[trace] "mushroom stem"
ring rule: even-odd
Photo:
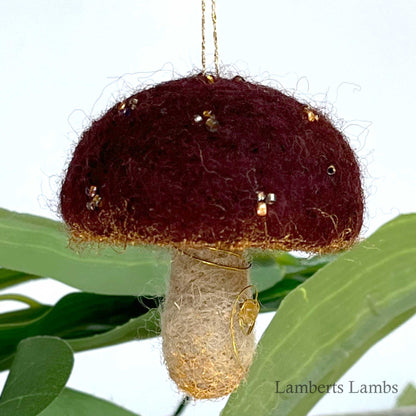
[[[251,292],[247,264],[243,257],[237,253],[206,249],[186,249],[186,252],[175,250],[171,267],[171,276],[168,293],[165,301],[161,319],[164,358],[171,377],[181,390],[197,399],[218,398],[230,393],[238,386],[250,366],[255,348],[254,334],[243,330],[239,322],[240,305],[245,300],[252,297]]]

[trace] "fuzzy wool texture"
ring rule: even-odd
[[[221,267],[203,263],[191,256],[198,257],[218,264],[244,268],[246,264],[244,259],[227,253],[204,249],[198,250],[188,250],[186,255],[176,250],[173,257],[169,290],[163,308],[161,321],[164,358],[171,377],[182,391],[197,399],[207,399],[218,398],[230,393],[238,386],[245,375],[251,363],[255,348],[254,334],[245,335],[238,323],[238,307],[233,320],[234,336],[231,331],[230,325],[233,308],[240,291],[249,285],[248,270],[228,270]],[[250,296],[247,290],[239,300],[244,300]],[[233,346],[233,338],[238,352],[237,359]]]
[[[74,241],[95,241],[113,244],[152,244],[182,247],[218,247],[228,249],[243,249],[250,247],[317,252],[328,252],[350,247],[356,240],[362,225],[364,204],[359,167],[356,158],[346,139],[323,113],[275,89],[246,81],[240,77],[229,79],[200,74],[160,84],[136,93],[113,107],[84,132],[69,165],[60,195],[61,212]],[[276,202],[267,206],[267,216],[257,216],[258,192],[275,194]],[[84,192],[92,186],[96,187],[99,198],[94,200]]]

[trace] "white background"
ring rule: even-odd
[[[146,84],[193,72],[200,66],[200,2],[195,0],[71,0],[0,0],[0,207],[54,218],[54,205],[64,167],[83,127],[122,96]],[[363,236],[369,235],[380,225],[399,214],[416,210],[415,139],[416,4],[413,0],[352,0],[348,1],[324,0],[257,1],[217,0],[220,58],[224,73],[238,73],[257,81],[280,85],[329,108],[360,157],[365,179],[367,206]],[[78,354],[69,385],[111,400],[145,416],[171,415],[180,397],[161,364],[160,340],[153,340]],[[416,382],[416,318],[409,322],[371,349],[339,382],[355,380],[359,383],[378,383],[384,380],[403,389],[407,382]],[[326,412],[377,409],[393,406],[396,396],[391,394],[381,395],[328,394],[312,411],[313,415]],[[72,289],[50,281],[37,283],[18,289],[43,302],[52,303]],[[191,404],[184,415],[218,415],[225,401]],[[271,316],[260,318],[258,334],[265,328]],[[0,387],[7,376],[4,372],[0,377]],[[208,54],[208,62],[212,64],[212,53]],[[3,303],[2,308],[16,306]]]

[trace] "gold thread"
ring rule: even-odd
[[[211,17],[213,28],[214,53],[214,60],[216,75],[219,76],[219,63],[218,42],[217,25],[216,2],[215,0],[211,0]],[[206,28],[206,5],[205,0],[202,0],[201,4],[202,10],[202,51],[201,55],[202,63],[202,72],[205,76],[206,72],[206,38],[205,34]]]
[[[242,267],[238,267],[226,265],[203,259],[199,257],[189,253],[181,249],[177,248],[178,251],[185,255],[186,255],[191,258],[204,264],[220,268],[227,270],[237,271],[241,271],[250,269],[252,267],[252,263],[250,262],[247,263],[247,266]],[[216,251],[231,254],[242,259],[243,258],[240,254],[229,251],[216,248],[212,247],[208,247],[209,250]]]
[[[214,61],[215,65],[216,75],[219,76],[219,66],[218,45],[217,26],[216,5],[216,1],[212,0],[211,14],[213,27],[214,50]]]
[[[205,10],[206,12],[205,0],[202,0],[202,57],[201,55],[202,61],[202,68],[204,76],[206,72],[206,55],[205,57],[206,51],[205,28]]]
[[[227,254],[232,255],[241,259],[242,258],[243,258],[241,254],[228,250],[222,249],[215,247],[207,247],[208,250],[219,252]]]
[[[243,333],[248,336],[251,333],[257,318],[258,312],[259,314],[260,306],[258,300],[258,292],[257,288],[253,285],[248,285],[240,291],[235,300],[233,306],[230,318],[230,329],[233,348],[234,354],[239,364],[243,369],[243,366],[239,357],[238,351],[235,339],[234,322],[234,317],[237,312],[236,310],[238,302],[239,302],[242,295],[246,290],[250,288],[254,288],[255,292],[255,299],[247,299],[243,302],[243,306],[247,301],[252,301],[256,305],[257,311],[256,315],[252,324],[246,332],[242,326],[240,320],[239,323],[240,327]]]

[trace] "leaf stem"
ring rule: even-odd
[[[173,416],[177,416],[181,415],[187,406],[191,399],[189,396],[184,396],[178,407],[173,415]]]

